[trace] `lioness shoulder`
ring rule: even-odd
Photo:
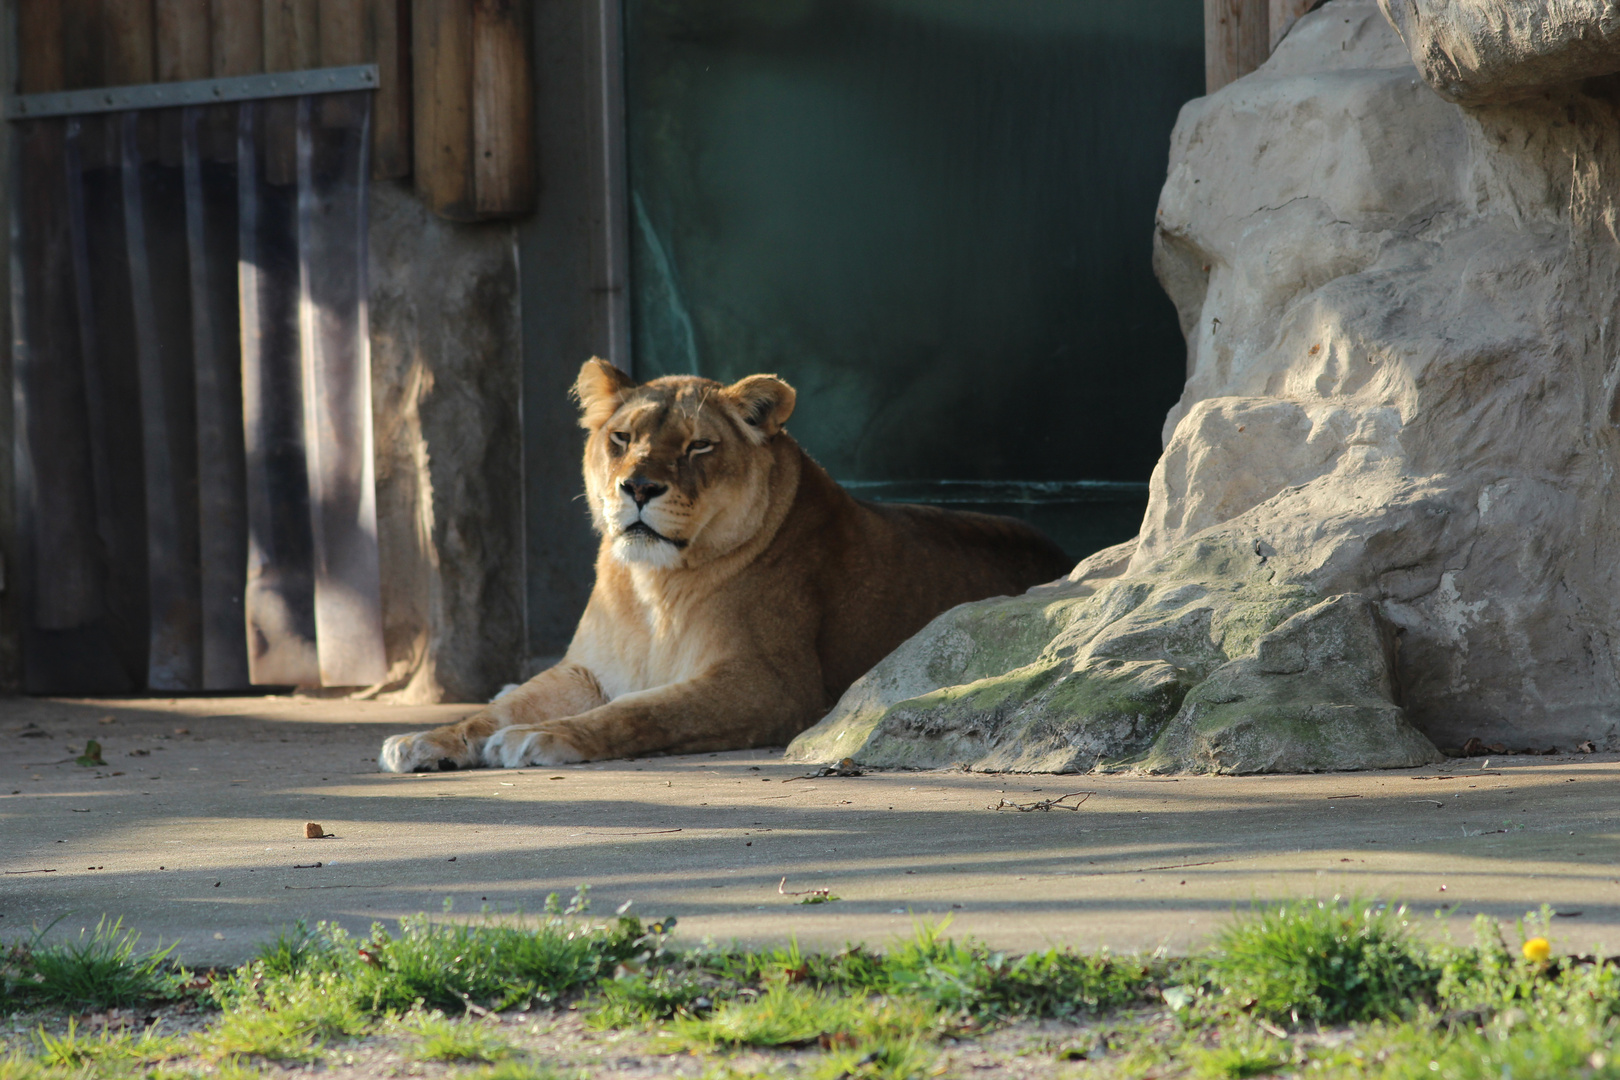
[[[457,724],[386,740],[378,762],[389,771],[562,763],[663,752],[694,752],[782,744],[823,715],[855,679],[939,613],[959,603],[1021,591],[1067,572],[1070,560],[1040,532],[1013,519],[926,507],[862,502],[840,487],[783,429],[796,404],[793,387],[772,375],[754,375],[728,386],[699,377],[671,376],[640,384],[607,362],[593,359],[583,366],[575,388],[587,434],[584,458],[585,493],[600,541],[593,592],[563,661]]]

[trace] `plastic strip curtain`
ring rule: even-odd
[[[14,126],[13,300],[20,577],[25,689],[38,693],[217,690],[259,685],[366,685],[384,678],[370,417],[366,269],[369,94],[357,93],[23,122]]]

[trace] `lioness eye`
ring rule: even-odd
[[[610,432],[610,440],[615,444],[621,447],[628,447],[629,439],[629,433],[620,431]]]
[[[709,440],[693,440],[688,446],[688,454],[695,455],[703,453],[713,449],[714,443]]]

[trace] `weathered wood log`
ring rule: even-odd
[[[263,0],[210,0],[211,19],[212,73],[216,78],[261,73],[264,62],[264,17]]]
[[[379,68],[378,89],[374,96],[372,119],[372,177],[378,179],[396,179],[411,175],[411,164],[410,10],[408,0],[365,0],[366,59],[375,62]]]
[[[1270,48],[1269,19],[1270,0],[1205,0],[1206,92],[1213,92],[1256,69],[1268,57]]]
[[[174,81],[207,78],[212,70],[210,33],[211,19],[209,0],[154,0],[156,55],[156,74],[158,81]]]
[[[472,102],[471,45],[472,28],[471,5],[464,0],[412,0],[412,39],[415,171],[417,189],[437,213],[453,220],[475,220],[471,167]]]
[[[366,62],[363,26],[365,13],[363,0],[320,0],[318,16],[319,67],[347,66]]]
[[[104,82],[87,84],[117,86],[153,82],[155,73],[154,22],[153,0],[102,0],[100,15]]]
[[[320,20],[318,0],[264,0],[263,15],[264,55],[264,70],[268,72],[310,69],[320,66]]]
[[[59,90],[64,87],[63,7],[60,0],[20,0],[17,15],[19,78],[19,91],[26,94]]]
[[[264,70],[268,72],[311,69],[320,66],[318,0],[263,0]],[[296,181],[295,144],[291,127],[293,114],[289,108],[270,107],[264,111],[264,167],[268,181],[277,185],[290,185]]]
[[[320,0],[318,31],[321,67],[342,67],[367,62],[364,30],[364,0]],[[361,100],[362,95],[350,94],[321,100],[317,115],[319,124],[328,127],[348,127],[353,125],[370,103]]]
[[[63,89],[75,89],[107,85],[103,77],[104,67],[102,40],[104,34],[100,0],[60,0],[61,12],[60,16],[64,34],[62,39],[63,61]]]
[[[414,0],[412,11],[413,67],[417,188],[437,213],[453,220],[479,220],[523,214],[532,209],[535,183],[532,137],[532,86],[528,42],[529,5],[523,0]]]
[[[499,217],[526,213],[532,209],[534,190],[532,91],[528,56],[528,4],[523,0],[473,0],[473,153],[475,208],[478,217]]]

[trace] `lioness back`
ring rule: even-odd
[[[378,761],[387,770],[554,764],[657,752],[694,752],[783,744],[821,717],[855,679],[941,612],[963,602],[1016,593],[1065,573],[1070,560],[1037,530],[1012,519],[919,506],[874,504],[854,499],[799,447],[783,427],[794,408],[796,391],[772,375],[754,375],[728,386],[693,376],[671,376],[639,384],[610,364],[594,360],[583,366],[576,388],[586,430],[585,487],[594,525],[602,538],[591,597],[564,660],[456,725],[387,739]]]
[[[829,707],[853,681],[942,612],[961,603],[1018,593],[1066,574],[1073,563],[1054,542],[1026,523],[1007,517],[907,504],[874,503],[852,497],[806,455],[795,510],[804,514],[801,534],[792,517],[784,525],[783,542],[816,546],[827,556],[823,571],[831,577],[822,586],[827,605],[817,641]]]

